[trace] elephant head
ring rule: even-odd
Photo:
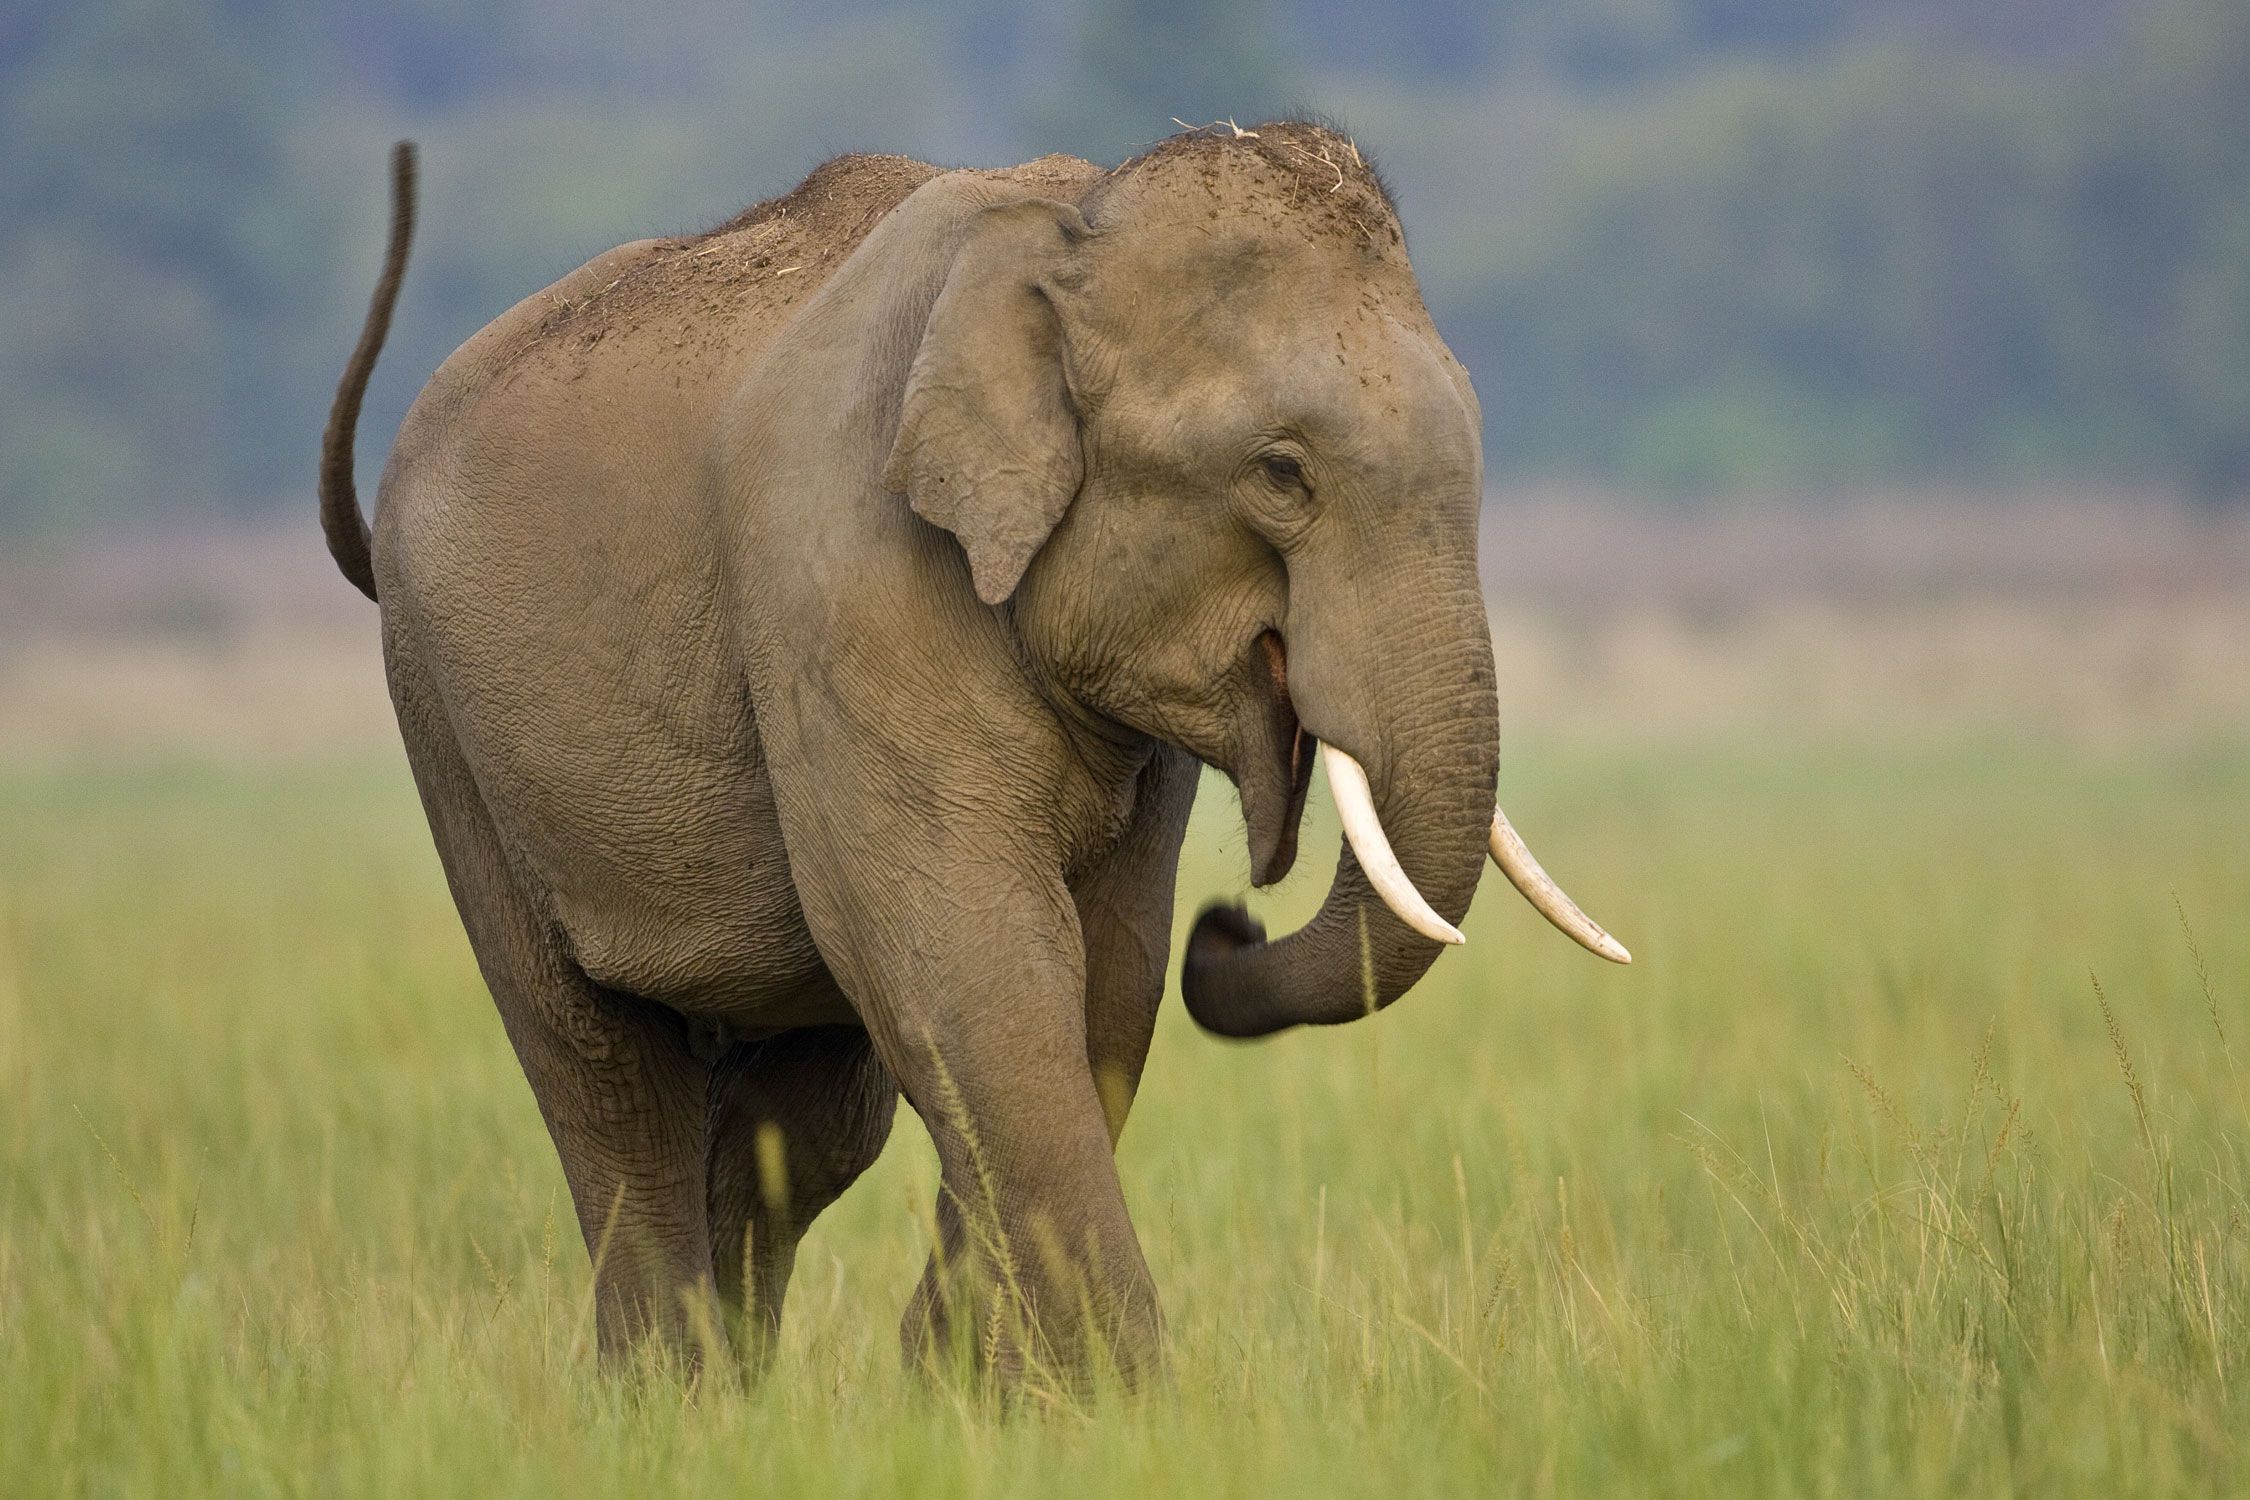
[[[1095,725],[1115,725],[1183,747],[1230,777],[1240,791],[1255,885],[1278,881],[1291,866],[1315,748],[1325,759],[1348,837],[1325,905],[1304,929],[1271,943],[1239,907],[1206,910],[1189,944],[1183,984],[1190,1012],[1208,1029],[1239,1037],[1357,1017],[1403,994],[1458,934],[1489,849],[1548,914],[1598,950],[1617,947],[1545,880],[1495,811],[1498,729],[1491,642],[1476,568],[1481,461],[1477,396],[1425,311],[1388,195],[1348,139],[1318,126],[1286,123],[1178,136],[1098,181],[1075,206],[1035,199],[986,208],[963,240],[913,361],[885,482],[962,543],[980,597],[1009,607],[1029,665],[1053,697]]]

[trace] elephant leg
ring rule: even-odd
[[[598,1345],[604,1362],[614,1364],[648,1338],[695,1362],[691,1302],[710,1287],[711,1259],[705,1201],[705,1066],[692,1055],[684,1024],[669,1010],[597,986],[580,971],[520,886],[457,746],[402,673],[394,672],[393,689],[417,782],[449,883],[482,972],[560,1158],[593,1266]]]
[[[1033,1368],[1073,1384],[1096,1362],[1110,1364],[1132,1383],[1154,1372],[1161,1354],[1157,1297],[1124,1203],[1100,1101],[1088,1068],[1057,1045],[1002,1058],[996,1072],[985,1072],[968,1049],[938,1045],[904,1086],[938,1149],[941,1183],[937,1214],[938,1243],[901,1325],[902,1348],[910,1364],[927,1368],[956,1359],[992,1364],[1003,1383],[1016,1384]],[[1083,1053],[1083,1033],[1073,1023],[1054,1040]]]
[[[1086,954],[1086,1022],[1088,1061],[1100,1093],[1113,1146],[1122,1131],[1140,1080],[1166,983],[1178,856],[1200,777],[1200,765],[1183,751],[1160,750],[1141,773],[1131,822],[1116,847],[1078,882],[1073,892]]]
[[[989,1298],[996,1250],[1002,1258],[999,1293],[1009,1295],[1008,1276],[1048,1282],[1046,1294],[1081,1299],[1102,1324],[1094,1330],[1130,1380],[1150,1370],[1156,1357],[1157,1305],[1136,1238],[1125,1220],[1114,1160],[1081,1165],[1088,1207],[1114,1211],[1114,1229],[1093,1228],[1078,1247],[1063,1243],[1036,1223],[1027,1242],[992,1205],[1009,1191],[992,1173],[978,1113],[956,1086],[949,1091],[953,1108],[969,1121],[965,1131],[921,1108],[939,1148],[943,1175],[935,1213],[936,1240],[902,1325],[902,1345],[910,1363],[923,1366],[959,1359],[975,1365],[998,1352],[1006,1365],[1005,1328],[993,1325]],[[1140,1079],[1164,986],[1175,841],[1154,861],[1122,852],[1080,887],[1074,902],[1083,932],[1086,965],[1081,1018],[1085,1064],[1081,1076],[1092,1084],[1103,1127],[1098,1140],[1112,1155]],[[1182,825],[1194,785],[1192,769],[1186,779],[1189,794],[1153,823]],[[972,1154],[965,1170],[950,1170],[948,1145]],[[1046,1354],[1076,1359],[1080,1351],[1050,1341]],[[946,1105],[948,1077],[938,1077],[939,1109]],[[1161,874],[1160,889],[1141,883]]]
[[[965,1260],[968,1249],[965,1223],[954,1195],[941,1184],[934,1210],[935,1242],[901,1323],[901,1348],[908,1366],[929,1371],[946,1365],[973,1366],[981,1357],[973,1314],[958,1320],[952,1315],[956,1306],[965,1307],[970,1289]]]
[[[1000,1378],[1012,1384],[1033,1367],[1074,1380],[1098,1357],[1134,1379],[1157,1363],[1159,1325],[1154,1289],[1130,1222],[1087,1055],[1083,959],[1074,910],[1060,880],[944,847],[896,856],[899,868],[959,873],[928,882],[825,857],[819,841],[792,838],[792,865],[825,956],[864,1020],[884,1065],[928,1129],[938,1154],[942,1187],[940,1258],[947,1273],[916,1299],[901,1332],[906,1352],[918,1360],[950,1345],[956,1327],[997,1359]]]
[[[678,1017],[657,1007],[562,974],[542,973],[527,984],[484,963],[503,1020],[557,1150],[593,1265],[597,1336],[604,1363],[615,1363],[650,1338],[695,1365],[713,1325],[697,1318],[698,1303],[708,1313],[712,1266],[705,1196],[705,1066],[693,1056]]]
[[[1177,857],[1200,776],[1200,765],[1186,754],[1160,750],[1141,775],[1132,819],[1116,847],[1076,884],[1073,897],[1085,954],[1084,1023],[1087,1063],[1097,1091],[1112,1148],[1122,1130],[1140,1079],[1166,981]],[[949,1312],[969,1249],[968,1226],[954,1193],[941,1188],[935,1212],[936,1241],[903,1323],[903,1340],[909,1361],[925,1365],[943,1353],[977,1355],[977,1329],[957,1328]]]
[[[875,1161],[888,1138],[896,1112],[898,1092],[864,1032],[847,1026],[795,1030],[730,1047],[712,1069],[709,1086],[708,1198],[716,1288],[748,1364],[757,1371],[770,1359],[799,1242],[815,1218]]]

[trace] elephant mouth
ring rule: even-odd
[[[1250,847],[1252,884],[1263,888],[1287,875],[1296,857],[1301,817],[1310,785],[1317,741],[1300,723],[1289,695],[1285,644],[1278,631],[1263,631],[1252,644],[1247,665],[1253,688],[1233,776],[1240,794]]]

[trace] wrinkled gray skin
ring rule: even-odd
[[[1390,204],[1348,140],[1309,125],[1177,137],[1110,174],[1066,157],[995,172],[943,171],[895,157],[847,157],[707,237],[637,242],[603,255],[480,331],[437,372],[399,432],[369,537],[350,491],[350,430],[403,260],[405,223],[330,433],[323,513],[343,569],[380,598],[389,683],[418,785],[467,931],[555,1143],[591,1250],[604,1355],[652,1334],[690,1352],[695,1294],[714,1288],[757,1353],[771,1340],[799,1235],[880,1151],[901,1092],[929,1126],[942,1163],[941,1242],[904,1321],[910,1357],[999,1328],[1002,1361],[1111,1359],[1132,1379],[1157,1364],[1160,1314],[1113,1160],[1163,989],[1176,861],[1201,761],[1236,781],[1260,885],[1289,868],[1315,735],[1361,760],[1402,865],[1439,914],[1459,922],[1478,883],[1495,783],[1497,730],[1489,640],[1475,569],[1480,457],[1476,397],[1424,311]],[[1238,910],[1208,911],[1191,941],[1183,988],[1198,1021],[1233,1036],[1354,1017],[1410,987],[1440,950],[1389,915],[1344,849],[1327,903],[1305,930],[1269,944]],[[1377,993],[1362,983],[1363,919]]]

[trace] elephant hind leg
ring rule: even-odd
[[[717,1292],[740,1335],[744,1357],[755,1370],[771,1358],[798,1244],[815,1218],[876,1160],[892,1129],[899,1093],[864,1032],[854,1027],[814,1027],[731,1046],[712,1069],[709,1088],[708,1208]]]
[[[699,1356],[697,1303],[708,1306],[711,1260],[704,1188],[706,1065],[694,1057],[684,1022],[664,1007],[600,987],[581,971],[521,886],[448,725],[394,658],[393,690],[412,765],[446,875],[480,967],[557,1151],[593,1264],[597,1331],[603,1363],[614,1364],[650,1339],[692,1366]]]

